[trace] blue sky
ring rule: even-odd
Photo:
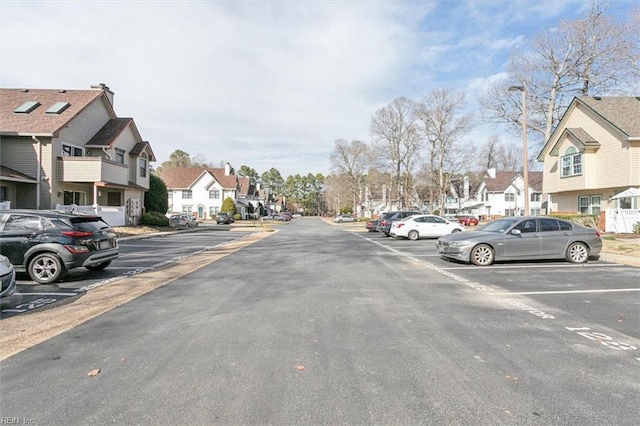
[[[9,88],[87,89],[93,84],[106,83],[115,94],[115,110],[120,117],[133,117],[144,139],[150,142],[160,165],[177,148],[216,164],[229,161],[236,168],[246,164],[261,173],[274,166],[284,175],[330,172],[329,156],[337,139],[370,141],[369,127],[374,112],[400,96],[418,99],[435,89],[454,88],[466,92],[470,110],[476,108],[476,96],[491,81],[503,78],[510,51],[526,45],[536,33],[556,27],[560,21],[578,19],[590,5],[588,0],[516,1],[76,1],[0,1],[0,86]],[[608,14],[624,14],[638,4],[634,1],[611,1]],[[481,143],[498,128],[479,125],[468,138]],[[506,136],[518,141],[517,131]]]

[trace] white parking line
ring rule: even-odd
[[[535,268],[541,269],[546,268],[552,268],[556,269],[560,267],[563,268],[583,268],[614,267],[624,267],[624,265],[614,264],[616,263],[596,264],[572,264],[555,263],[551,264],[543,264],[535,265],[537,264],[515,265],[494,265],[479,268],[471,265],[451,267],[441,267],[441,269],[452,270],[473,269],[479,271],[485,271],[499,269],[519,269],[524,268],[528,269]]]
[[[628,289],[610,289],[588,290],[567,290],[565,291],[561,290],[557,291],[542,291],[520,292],[496,293],[491,293],[494,295],[538,295],[561,294],[575,294],[598,293],[605,293],[628,292],[636,292],[640,291],[640,288],[630,288]]]

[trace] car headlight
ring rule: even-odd
[[[455,241],[450,244],[451,247],[462,247],[467,246],[473,244],[469,241]]]
[[[11,264],[8,258],[2,257],[4,258],[0,258],[0,264],[4,265],[6,268],[10,268],[11,266]]]

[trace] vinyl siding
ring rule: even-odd
[[[611,192],[611,188],[635,186],[640,186],[640,143],[629,144],[623,136],[589,109],[577,103],[556,133],[561,136],[563,128],[582,128],[600,144],[599,149],[587,148],[583,153],[583,170],[581,176],[561,177],[561,159],[567,148],[575,143],[566,137],[558,142],[558,156],[552,156],[546,152],[543,167],[544,174],[543,185],[543,194],[552,194],[552,208],[556,211],[573,211],[577,209],[577,196],[582,195],[603,195],[603,205]],[[556,141],[550,140],[549,149],[556,145]]]
[[[86,142],[90,140],[112,117],[101,98],[98,98],[90,104],[77,116],[72,120],[60,131],[57,139],[77,146],[84,147]]]

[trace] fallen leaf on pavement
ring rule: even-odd
[[[88,373],[88,376],[93,377],[97,376],[100,373],[100,369],[95,369],[93,370]]]
[[[302,365],[299,365],[296,367],[298,371],[299,369],[300,371],[305,369],[306,368]]]

